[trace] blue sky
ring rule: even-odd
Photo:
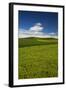
[[[42,12],[28,11],[19,11],[18,16],[18,21],[19,19],[18,24],[19,31],[20,33],[18,34],[22,35],[20,34],[25,35],[23,34],[28,35],[29,33],[34,34],[36,34],[33,32],[36,32],[37,37],[40,33],[40,36],[42,34],[43,35],[47,35],[48,33],[48,35],[52,34],[57,36],[58,30],[58,13],[48,12]]]

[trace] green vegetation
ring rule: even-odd
[[[35,38],[31,37],[33,38],[23,38],[19,39],[19,50],[18,48],[19,52],[19,56],[18,71],[18,78],[21,79],[37,78],[42,78],[53,77],[57,77],[58,75],[58,41],[57,39],[49,38]]]

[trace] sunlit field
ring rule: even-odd
[[[18,47],[19,54],[18,69],[18,77],[19,79],[23,79],[38,78],[44,78],[53,77],[57,77],[58,75],[58,41],[57,39],[49,38],[35,38],[31,37],[33,38],[21,38],[17,41],[19,41],[19,49]]]

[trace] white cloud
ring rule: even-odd
[[[52,32],[48,34],[52,35],[55,35],[57,33]]]
[[[41,26],[43,25],[41,23],[37,23],[32,27],[30,27],[29,31],[35,32],[39,32],[43,30],[45,28]]]
[[[41,23],[36,23],[35,25],[29,28],[29,30],[25,30],[23,29],[19,30],[19,35],[18,33],[20,39],[21,38],[32,37],[36,37],[47,38],[48,36],[48,38],[52,37],[57,38],[57,37],[56,33],[53,32],[49,33],[45,33],[43,32],[44,28],[44,26],[43,28]]]
[[[43,25],[40,23],[36,23],[35,25],[29,28],[29,30],[26,30],[22,29],[24,30],[19,30],[19,38],[26,37],[34,37],[38,35],[39,37],[39,35],[43,35],[42,30],[45,28],[41,26]]]

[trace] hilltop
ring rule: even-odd
[[[58,39],[54,38],[41,38],[33,37],[30,37],[26,38],[19,38],[18,42],[19,40],[19,47],[31,46],[42,45],[55,44],[58,42]]]

